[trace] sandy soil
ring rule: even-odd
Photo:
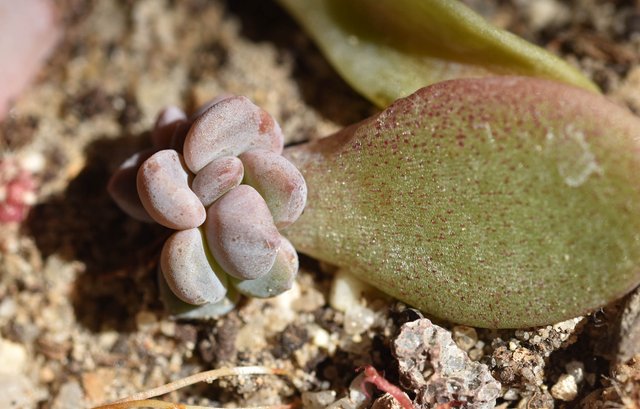
[[[377,111],[343,82],[297,25],[272,1],[234,2],[195,0],[82,1],[57,0],[66,34],[34,85],[15,104],[0,128],[1,160],[11,160],[28,171],[37,183],[33,205],[26,222],[1,225],[0,236],[0,394],[9,408],[87,408],[204,370],[225,366],[258,365],[289,370],[292,376],[231,377],[167,395],[173,401],[213,406],[253,406],[295,402],[303,396],[308,407],[320,407],[346,394],[359,366],[373,363],[394,383],[398,383],[397,363],[389,349],[401,323],[418,318],[418,313],[401,304],[375,295],[362,301],[366,317],[348,315],[329,306],[332,269],[304,256],[295,289],[274,300],[246,300],[237,310],[214,322],[176,322],[167,316],[158,300],[155,276],[158,256],[166,231],[127,218],[110,200],[104,188],[111,172],[129,155],[148,143],[148,132],[160,108],[173,103],[189,111],[223,91],[245,95],[270,112],[281,124],[289,143],[320,137]],[[638,301],[629,302],[621,337],[620,322],[626,299],[591,315],[544,328],[513,331],[493,331],[443,324],[473,360],[485,364],[503,387],[497,404],[503,407],[612,407],[619,404],[632,408],[640,389],[640,364],[627,359],[639,351]],[[590,76],[613,99],[640,115],[640,7],[632,1],[466,0],[491,21],[564,56]],[[575,374],[576,393],[566,379]]]

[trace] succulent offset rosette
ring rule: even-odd
[[[178,108],[168,108],[160,114],[151,137],[154,148],[139,153],[128,159],[113,176],[109,184],[109,192],[118,205],[132,217],[145,221],[153,221],[176,231],[167,239],[162,250],[159,277],[161,294],[169,310],[178,316],[189,318],[217,316],[226,313],[235,306],[240,294],[263,298],[275,296],[290,289],[298,269],[298,260],[295,248],[278,232],[294,222],[301,214],[306,202],[307,191],[304,179],[295,166],[282,156],[284,138],[279,126],[269,114],[242,96],[216,99],[190,119]]]

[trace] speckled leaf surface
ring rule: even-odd
[[[404,97],[424,86],[449,79],[495,75],[525,75],[557,80],[595,91],[597,87],[572,67],[554,55],[510,33],[492,26],[481,17],[459,2],[452,0],[399,0],[389,1],[367,0],[278,0],[306,30],[336,69],[353,88],[381,107],[385,107],[398,98]]]
[[[586,312],[628,292],[640,279],[640,120],[596,94],[554,82],[527,78],[506,77],[449,81],[433,85],[393,104],[384,112],[325,139],[287,149],[287,157],[300,168],[308,184],[308,205],[299,221],[284,231],[298,251],[343,267],[386,292],[434,316],[460,323],[486,327],[524,327],[557,322]]]

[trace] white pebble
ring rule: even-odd
[[[22,345],[0,338],[0,361],[3,365],[0,365],[0,373],[13,374],[20,374],[26,365],[27,355],[27,351]]]
[[[343,269],[337,271],[333,281],[328,303],[336,310],[344,312],[361,305],[360,301],[363,294],[371,290],[371,286],[358,279]]]
[[[562,374],[556,383],[551,389],[551,395],[556,399],[567,401],[571,401],[576,398],[578,391],[576,380],[572,375]]]
[[[369,329],[374,323],[376,315],[374,311],[361,305],[358,305],[351,308],[345,313],[344,322],[344,328],[346,333],[350,335],[358,335],[363,333]]]
[[[302,403],[304,409],[320,409],[325,408],[336,400],[336,391],[322,391],[318,392],[302,392]]]

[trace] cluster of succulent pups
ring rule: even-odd
[[[640,192],[635,175],[640,173],[639,119],[597,93],[597,87],[564,61],[490,25],[462,5],[448,0],[400,0],[383,4],[374,1],[340,2],[340,13],[322,1],[280,0],[305,26],[346,80],[384,110],[330,136],[287,148],[283,156],[283,133],[270,115],[243,97],[220,97],[190,118],[174,107],[161,112],[152,135],[153,148],[129,158],[109,183],[111,194],[124,211],[141,220],[155,221],[176,231],[167,241],[161,255],[160,291],[170,312],[182,318],[217,317],[233,308],[241,293],[255,297],[271,297],[291,287],[297,268],[297,251],[340,268],[433,317],[474,327],[519,328],[559,322],[590,311],[624,295],[639,285],[640,243]],[[348,25],[334,20],[336,15],[367,17]],[[495,57],[487,67],[487,53]],[[381,22],[387,14],[397,18]]]
[[[278,124],[268,113],[242,96],[222,96],[212,101],[189,118],[178,108],[170,107],[160,112],[151,135],[153,147],[136,154],[124,162],[111,178],[108,188],[113,199],[126,213],[139,220],[158,223],[175,231],[165,242],[161,254],[159,279],[161,294],[169,310],[181,317],[210,317],[224,314],[234,307],[240,294],[262,298],[275,296],[291,288],[298,270],[298,256],[292,244],[278,232],[293,223],[301,215],[306,202],[307,190],[304,178],[294,165],[282,156],[284,137]]]

